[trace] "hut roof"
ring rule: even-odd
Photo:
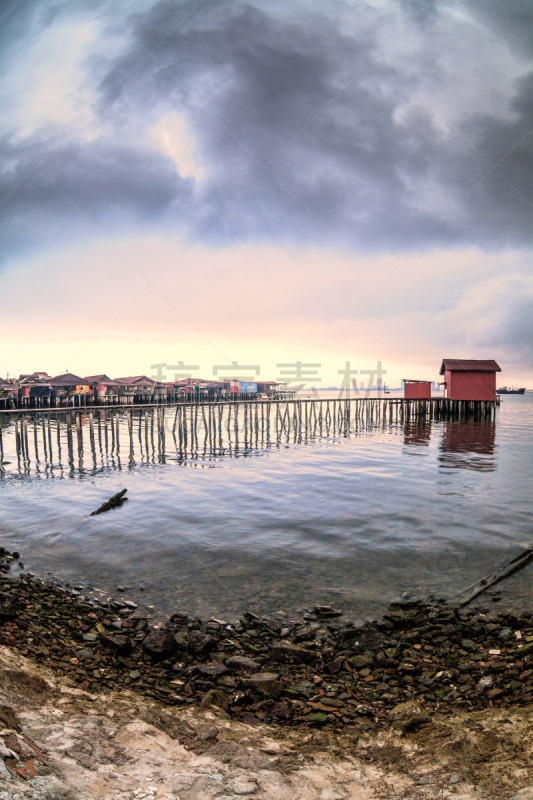
[[[451,371],[482,372],[498,372],[502,370],[495,360],[491,359],[443,359],[439,374],[443,375],[446,370]]]
[[[21,374],[19,377],[19,383],[24,383],[33,382],[41,380],[46,380],[44,381],[50,380],[50,376],[45,372],[36,372],[29,374]]]
[[[69,386],[86,385],[87,383],[86,379],[71,373],[64,373],[53,378],[48,382],[52,385],[59,386]]]
[[[120,378],[115,379],[115,383],[124,385],[145,384],[150,384],[154,385],[156,382],[152,379],[145,376],[133,376]]]
[[[86,376],[84,380],[89,384],[97,383],[103,385],[112,386],[116,386],[120,384],[116,381],[114,381],[105,374],[99,374],[101,375]]]
[[[430,383],[432,382],[428,380],[416,379],[402,379],[404,383],[423,383],[425,384]]]

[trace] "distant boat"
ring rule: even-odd
[[[523,395],[525,392],[525,387],[523,388],[519,388],[503,387],[496,390],[497,394],[518,394]]]

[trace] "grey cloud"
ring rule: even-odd
[[[126,15],[121,26],[128,46],[94,66],[98,95],[96,112],[108,138],[103,141],[67,144],[46,160],[44,175],[87,213],[105,225],[107,213],[127,227],[133,219],[172,230],[178,222],[191,237],[207,241],[275,240],[340,245],[361,250],[403,250],[475,244],[491,248],[531,242],[531,130],[533,72],[517,81],[509,120],[473,114],[460,121],[452,135],[437,130],[426,111],[417,109],[400,121],[395,111],[416,88],[417,75],[406,74],[385,61],[378,45],[380,17],[367,14],[361,34],[343,31],[335,14],[315,11],[277,14],[261,3],[172,2],[162,1],[142,13]],[[190,124],[207,177],[193,190],[190,181],[181,181],[169,159],[124,136],[124,131],[146,128],[169,110],[183,115]],[[3,203],[11,218],[9,237],[31,226],[34,218],[60,223],[72,215],[39,175],[33,175]],[[481,24],[492,26],[515,40],[522,25],[505,3],[464,1]],[[431,27],[448,2],[407,0],[398,9],[398,32],[408,19],[431,34]],[[418,63],[418,75],[437,74],[436,60]],[[40,160],[39,147],[46,153],[47,142],[25,144],[34,159]],[[10,175],[3,189],[8,192],[18,175]],[[119,25],[111,12],[106,23],[115,30]],[[21,174],[32,167],[22,159]]]
[[[466,0],[466,5],[481,22],[489,24],[496,36],[507,40],[513,49],[517,47],[525,54],[530,57],[533,52],[533,8],[529,0],[516,0],[512,3],[505,2],[505,0]]]
[[[135,18],[135,41],[141,42],[115,64],[102,85],[104,107],[113,114],[136,105],[139,95],[145,99],[166,97],[175,110],[187,112],[212,175],[202,199],[210,209],[214,200],[222,209],[221,221],[210,233],[225,238],[272,237],[340,241],[364,248],[387,248],[474,243],[493,247],[502,243],[531,241],[527,202],[519,194],[530,197],[528,140],[515,146],[533,119],[526,101],[528,87],[518,85],[513,108],[519,119],[505,124],[490,117],[464,120],[453,139],[436,131],[424,113],[414,114],[401,125],[394,116],[397,103],[408,96],[410,82],[380,61],[372,40],[344,36],[334,19],[311,13],[299,19],[275,18],[253,6],[234,4],[233,13],[224,18],[213,4],[203,4],[201,26],[192,13],[183,27],[178,24],[189,6],[160,2],[150,13]],[[441,187],[461,208],[461,218],[450,216],[445,205],[440,209],[413,202],[401,179],[402,173]],[[514,149],[499,169],[522,173],[511,178],[514,191],[496,171],[486,174],[512,145]],[[132,74],[132,65],[141,62],[148,49],[156,53],[156,65],[145,59],[139,74]],[[208,85],[203,106],[194,95],[203,79]],[[420,16],[421,5],[410,1],[409,11]],[[425,10],[437,14],[436,2]]]
[[[489,332],[479,343],[491,351],[500,352],[504,355],[507,363],[516,366],[520,371],[533,370],[533,293],[529,292],[521,296],[510,297],[505,299],[505,309],[498,323],[491,325]]]
[[[1,164],[4,168],[0,174],[0,208],[2,212],[2,224],[0,228],[4,242],[9,242],[9,253],[20,251],[39,243],[56,244],[63,240],[94,234],[96,228],[106,233],[135,225],[149,226],[160,221],[161,216],[175,214],[176,221],[190,203],[190,181],[181,180],[169,160],[157,154],[114,143],[98,141],[90,143],[53,143],[36,139],[17,146],[3,142]]]

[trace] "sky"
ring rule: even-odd
[[[360,381],[381,362],[390,386],[404,377],[437,380],[442,358],[496,358],[502,368],[499,384],[533,386],[533,5],[531,0],[433,0],[118,0],[4,0],[0,7],[0,238],[0,376],[43,370],[51,373],[174,376],[243,376],[313,383],[319,387],[342,384],[348,373]]]

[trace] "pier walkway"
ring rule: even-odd
[[[135,464],[137,458],[164,463],[167,458],[183,458],[216,455],[242,455],[250,450],[288,442],[301,442],[330,436],[346,436],[361,430],[369,430],[393,424],[430,425],[433,420],[482,420],[493,425],[497,402],[452,401],[445,398],[415,399],[373,397],[342,399],[263,400],[209,403],[182,403],[172,406],[153,404],[82,409],[62,408],[0,411],[0,478],[4,473],[4,467],[15,459],[23,472],[28,471],[30,463],[53,466],[62,464],[62,448],[71,467],[77,462],[82,469],[84,455],[92,455],[93,467],[106,464],[108,458],[120,458],[121,451],[128,454],[128,463]]]

